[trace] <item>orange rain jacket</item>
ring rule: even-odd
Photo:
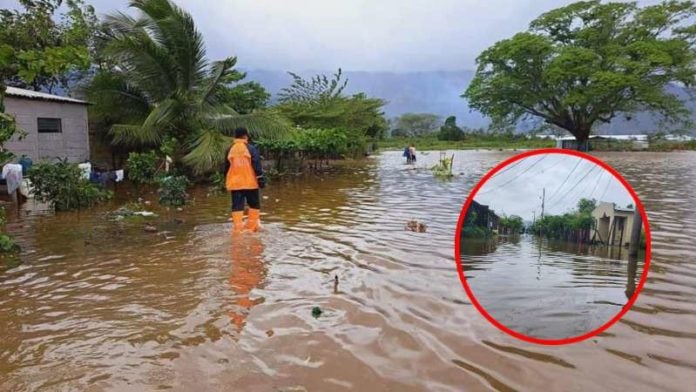
[[[235,139],[233,144],[227,153],[227,159],[225,163],[226,183],[226,188],[229,191],[244,190],[254,190],[264,185],[264,176],[260,156],[257,149],[253,145],[249,145],[246,139]]]

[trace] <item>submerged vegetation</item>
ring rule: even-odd
[[[62,160],[55,164],[45,163],[39,163],[29,169],[28,175],[31,182],[34,196],[36,200],[47,203],[58,211],[63,211],[88,207],[111,198],[112,193],[95,184],[90,182],[78,165]]]
[[[516,215],[512,215],[510,216],[500,216],[498,224],[498,233],[506,235],[517,235],[521,234],[524,230],[524,223],[522,218]]]
[[[454,155],[448,158],[445,152],[441,152],[438,164],[432,167],[431,169],[433,173],[436,177],[445,178],[449,178],[454,176],[453,169]]]
[[[461,231],[461,237],[466,238],[486,238],[491,236],[495,234],[493,230],[488,227],[477,224],[478,220],[478,214],[475,210],[468,213]]]
[[[19,247],[11,236],[3,232],[0,235],[0,253],[5,253],[18,251]],[[4,206],[0,206],[0,228],[4,228],[7,221],[6,216],[6,211]]]

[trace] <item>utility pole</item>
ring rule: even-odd
[[[541,211],[541,218],[543,218],[544,214],[545,195],[545,188],[543,188],[542,198]]]
[[[642,226],[642,217],[637,208],[636,207],[634,214],[633,224],[631,232],[629,247],[629,257],[636,257],[640,246],[640,237]]]

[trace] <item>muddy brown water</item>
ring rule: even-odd
[[[628,250],[621,246],[601,246],[576,243],[565,241],[542,239],[535,235],[524,234],[520,235],[502,235],[489,238],[462,238],[461,257],[468,284],[480,304],[490,316],[512,330],[537,339],[554,340],[582,336],[604,325],[628,305],[642,274],[645,257],[644,252],[632,257],[629,264]]]
[[[653,260],[648,281],[633,309],[618,323],[598,337],[570,346],[553,347],[524,343],[493,328],[471,305],[456,274],[452,242],[459,211],[467,193],[485,172],[513,152],[455,151],[455,172],[462,173],[451,181],[436,180],[426,168],[437,160],[438,154],[419,155],[418,170],[406,170],[399,152],[389,152],[349,166],[332,176],[309,176],[271,184],[263,195],[264,233],[231,242],[227,217],[228,199],[224,196],[207,196],[204,188],[193,191],[194,203],[181,212],[156,211],[161,215],[151,220],[163,234],[143,233],[143,220],[110,221],[103,214],[123,203],[123,199],[82,213],[41,214],[27,209],[11,212],[8,228],[22,245],[21,264],[0,269],[0,390],[80,391],[165,390],[325,391],[598,390],[689,390],[696,382],[696,207],[696,153],[607,153],[599,155],[625,175],[645,204],[653,232]],[[413,218],[429,225],[426,234],[404,231],[404,223]],[[311,316],[315,305],[324,311],[317,319]]]

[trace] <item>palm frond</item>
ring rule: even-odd
[[[204,173],[219,167],[224,158],[225,152],[232,142],[232,138],[224,135],[217,130],[211,129],[203,130],[191,144],[189,153],[183,157],[183,161],[187,166],[191,167],[194,172],[198,174]]]
[[[118,60],[122,67],[123,71],[127,76],[129,82],[148,94],[152,100],[166,99],[177,87],[177,73],[176,66],[166,50],[157,44],[146,34],[142,32],[135,31],[131,34],[118,37],[112,40],[107,47],[106,52]]]
[[[210,75],[204,86],[201,97],[201,102],[214,103],[218,102],[212,102],[216,96],[215,94],[218,89],[226,78],[234,72],[233,68],[237,61],[237,57],[231,57],[224,60],[214,62],[211,67]]]
[[[98,72],[90,81],[88,84],[82,87],[82,91],[92,105],[89,106],[90,120],[108,123],[116,122],[132,124],[141,123],[148,115],[150,108],[147,98],[138,90],[128,83],[122,74],[114,72]]]
[[[177,115],[178,103],[175,99],[167,99],[155,105],[141,126],[140,134],[142,142],[153,142],[161,140],[160,130],[168,127]]]
[[[227,115],[223,115],[213,119],[216,129],[220,130],[223,134],[232,135],[235,128],[242,127],[246,127],[254,138],[258,138],[277,139],[288,134],[292,128],[291,123],[283,117],[272,111],[263,111],[247,114]]]
[[[133,147],[144,146],[148,146],[156,145],[161,139],[159,134],[149,134],[142,132],[144,131],[141,125],[123,124],[113,124],[109,132],[112,136],[112,145]]]
[[[204,43],[202,35],[196,28],[193,19],[189,13],[177,6],[169,0],[132,0],[131,6],[140,10],[151,22],[149,32],[154,41],[168,50],[170,56],[178,69],[177,75],[179,86],[189,89],[194,88],[205,78],[207,65]]]

